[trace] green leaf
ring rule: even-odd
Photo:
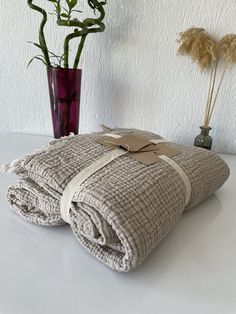
[[[42,49],[42,46],[41,48],[40,44],[35,43],[31,43],[40,49]]]
[[[83,11],[75,9],[70,12],[74,12],[83,13]]]
[[[71,8],[69,9],[73,9],[77,4],[78,0],[71,0],[70,3],[69,7]]]
[[[27,69],[31,64],[35,59],[36,59],[44,63],[44,65],[48,66],[47,65],[47,64],[43,58],[43,56],[34,56],[29,62],[27,66]]]
[[[54,4],[55,8],[55,11],[57,15],[60,15],[61,11],[61,6],[59,2],[55,2]]]
[[[70,10],[74,8],[77,4],[78,0],[66,0],[66,2]]]
[[[63,13],[59,15],[62,17],[67,18],[69,17],[68,14],[64,13]]]
[[[68,14],[70,13],[69,9],[68,11],[65,7],[63,7],[64,11]]]
[[[28,41],[27,43],[29,43],[35,45],[37,48],[42,49],[41,45],[40,44]]]

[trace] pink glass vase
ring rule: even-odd
[[[71,133],[78,134],[79,124],[80,103],[81,85],[81,80],[82,70],[78,69],[51,68],[50,68],[48,68],[47,72],[49,89],[51,108],[53,126],[54,136],[56,138],[60,138],[64,136],[67,136]]]

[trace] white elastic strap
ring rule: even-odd
[[[149,141],[155,144],[163,143],[164,142],[168,142],[168,141],[162,138],[157,138],[159,139],[149,139]],[[122,135],[112,134],[106,133],[108,134],[103,134],[103,136],[106,136],[111,137],[117,139],[122,137]]]
[[[191,196],[191,184],[188,177],[181,167],[173,160],[170,158],[164,155],[162,155],[158,157],[160,158],[169,164],[180,176],[185,186],[186,191],[185,202],[185,207],[187,206],[190,200]]]
[[[113,134],[105,133],[107,134],[102,134],[102,136],[106,136],[118,139],[119,138],[121,138],[121,135]]]
[[[149,141],[155,144],[164,143],[169,142],[167,140],[163,139],[150,139]]]
[[[79,186],[91,176],[99,170],[117,158],[125,154],[127,154],[127,151],[123,149],[116,149],[109,152],[104,156],[91,164],[91,165],[84,169],[80,172],[69,182],[64,191],[60,202],[60,206],[61,216],[64,221],[68,223],[70,223],[69,213],[71,206],[71,202],[75,193],[78,191]]]

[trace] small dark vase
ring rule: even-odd
[[[54,136],[56,138],[60,138],[64,136],[67,136],[71,133],[78,134],[79,124],[80,102],[81,86],[81,82],[82,70],[78,69],[51,68],[50,68],[48,68],[47,72],[49,89],[51,108],[53,126]]]
[[[203,148],[210,150],[211,150],[212,146],[212,138],[209,134],[209,133],[212,128],[210,127],[204,128],[206,127],[202,126],[199,128],[201,129],[201,133],[195,138],[194,142],[194,146],[195,146]]]

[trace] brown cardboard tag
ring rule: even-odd
[[[109,147],[113,149],[116,149],[117,147],[117,145],[112,143],[112,142],[114,139],[114,138],[106,136],[103,136],[99,138],[95,141],[98,143]]]
[[[115,144],[126,149],[127,151],[132,152],[136,152],[150,145],[150,141],[143,137],[131,134],[127,135],[125,135],[115,140]]]
[[[177,154],[176,150],[170,147],[163,143],[159,143],[154,146],[158,146],[157,150],[153,151],[141,152],[143,151],[133,153],[129,153],[129,156],[134,159],[141,162],[146,165],[151,165],[159,161],[161,161],[160,160],[159,156],[164,155],[171,158],[172,157],[176,156]]]
[[[157,162],[158,160],[158,159],[157,155],[153,152],[137,152],[139,153],[134,153],[130,154],[130,153],[128,154],[131,158],[140,162],[146,165],[151,165]]]
[[[147,139],[139,135],[135,134],[129,134],[121,136],[120,138],[115,138],[107,136],[103,136],[95,141],[101,144],[105,145],[115,150],[117,147],[121,147],[127,150],[129,156],[134,159],[146,165],[150,165],[155,163],[160,160],[159,156],[164,155],[170,157],[177,155],[176,150],[170,147],[164,143],[154,144]]]
[[[145,147],[151,144],[149,140],[140,136],[131,134],[127,134],[129,135],[123,135],[122,137],[118,138],[114,138],[106,136],[97,141],[98,142],[109,146],[113,146],[113,145],[121,147],[125,149],[130,152],[136,152]]]

